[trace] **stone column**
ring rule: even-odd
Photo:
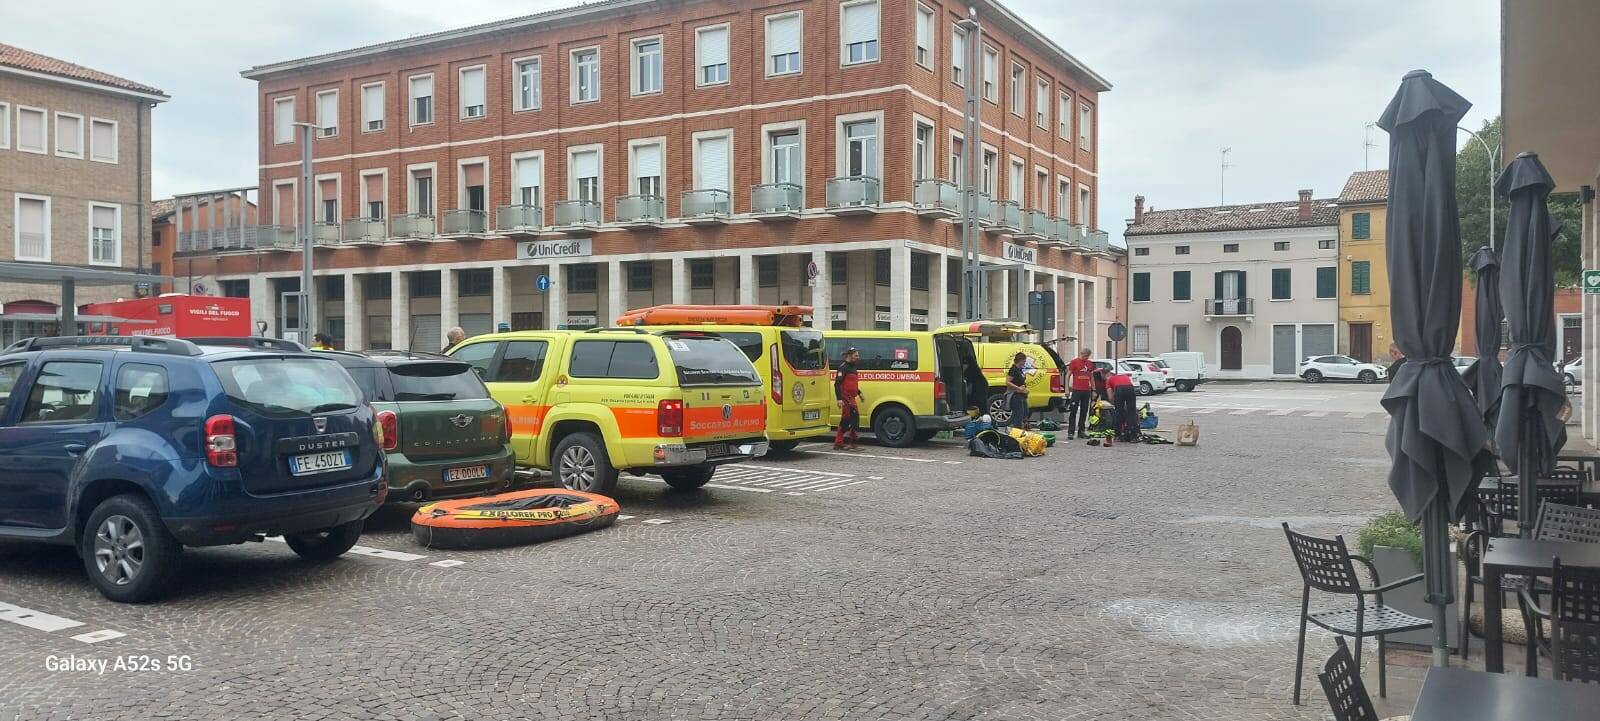
[[[680,305],[689,303],[690,291],[688,281],[688,268],[687,258],[680,256],[675,256],[670,259],[670,282],[672,303]]]
[[[449,344],[448,335],[449,331],[459,325],[458,295],[456,289],[456,271],[452,268],[444,267],[439,270],[440,278],[440,338],[443,343]]]
[[[756,300],[756,295],[757,282],[755,268],[755,256],[747,252],[742,252],[736,259],[738,283],[737,303],[744,305],[754,304]]]
[[[252,321],[251,334],[259,333],[265,336],[272,337],[276,335],[276,299],[272,297],[271,290],[272,284],[267,277],[258,274],[249,276],[248,283],[249,293],[252,311]],[[257,331],[256,321],[264,321],[267,323],[265,332]]]
[[[563,266],[558,263],[551,263],[548,267],[547,274],[551,281],[551,286],[546,295],[546,318],[545,323],[547,329],[556,329],[566,323],[566,279],[562,271]]]
[[[398,350],[409,350],[411,346],[410,331],[410,291],[407,271],[390,271],[391,291],[391,347]],[[423,350],[434,352],[432,348]]]
[[[364,289],[361,283],[362,276],[355,273],[345,273],[343,277],[344,289],[343,305],[345,322],[344,350],[363,350],[366,346]]]
[[[508,267],[504,265],[496,265],[491,268],[492,285],[491,296],[493,330],[498,331],[502,323],[510,324],[511,314],[511,297],[508,279]]]
[[[1079,305],[1078,300],[1078,282],[1076,278],[1068,276],[1064,284],[1058,291],[1062,297],[1061,318],[1063,322],[1063,334],[1076,337],[1073,341],[1067,344],[1067,351],[1063,356],[1075,356],[1076,352],[1082,347],[1083,338],[1078,323]]]
[[[946,324],[948,308],[948,292],[946,285],[948,257],[942,252],[934,252],[931,257],[929,264],[928,303],[928,325],[930,330],[939,328]]]
[[[607,314],[596,319],[601,326],[610,326],[626,309],[626,288],[622,262],[618,260],[610,260],[607,264]]]
[[[891,273],[890,278],[890,297],[891,329],[899,331],[909,330],[911,288],[910,283],[911,248],[903,241],[896,241],[890,250]]]
[[[828,253],[825,249],[811,251],[811,261],[817,265],[819,275],[812,281],[811,292],[811,304],[813,308],[813,327],[819,329],[831,329],[832,287],[831,274],[828,264]]]

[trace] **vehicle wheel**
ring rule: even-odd
[[[1148,382],[1142,381],[1138,385],[1137,390],[1137,394],[1141,396],[1147,396],[1151,395],[1155,392],[1153,385]]]
[[[999,426],[1009,425],[1011,410],[1004,393],[998,393],[990,397],[987,403],[987,412],[991,417],[992,425]]]
[[[901,448],[911,446],[915,441],[914,419],[907,409],[897,406],[892,406],[879,411],[873,420],[873,431],[880,443],[888,447]]]
[[[1318,383],[1322,381],[1323,377],[1321,372],[1313,369],[1306,371],[1303,375],[1304,380],[1309,383]]]
[[[915,432],[915,438],[918,443],[926,442],[936,437],[939,431],[935,430],[920,430]]]
[[[715,471],[715,467],[707,465],[673,470],[665,470],[661,472],[661,476],[666,483],[674,489],[683,490],[693,490],[701,488],[711,480]]]
[[[1357,376],[1362,383],[1370,384],[1376,382],[1376,374],[1372,371],[1368,370],[1367,371],[1363,371]]]
[[[358,541],[363,530],[364,521],[357,520],[320,531],[285,536],[286,543],[295,553],[305,559],[313,561],[326,561],[335,559],[350,550]]]
[[[558,484],[568,489],[605,495],[613,492],[617,482],[618,474],[605,452],[603,441],[593,433],[574,433],[562,439],[553,452],[553,474]]]
[[[136,603],[154,599],[171,587],[181,565],[182,546],[168,531],[155,508],[146,498],[131,493],[108,498],[95,508],[84,527],[79,545],[80,554],[90,579],[105,597],[115,602]]]
[[[801,441],[795,440],[785,440],[783,441],[769,441],[769,453],[776,454],[787,454],[793,452],[798,446]]]
[[[1195,387],[1189,382],[1185,380],[1180,380],[1175,382],[1175,388],[1181,392],[1191,392]]]

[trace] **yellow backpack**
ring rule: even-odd
[[[1043,435],[1013,427],[1008,430],[1009,434],[1017,440],[1025,457],[1043,456],[1048,444]]]

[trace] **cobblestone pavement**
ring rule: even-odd
[[[541,719],[1323,719],[1327,710],[1311,671],[1333,648],[1326,636],[1308,643],[1307,706],[1289,705],[1299,583],[1278,522],[1319,533],[1347,532],[1393,504],[1385,485],[1381,425],[1343,417],[1257,414],[1196,416],[1204,432],[1199,448],[1060,446],[1041,459],[996,462],[971,458],[952,440],[909,451],[871,448],[858,457],[813,449],[718,475],[714,488],[682,494],[648,479],[626,479],[618,497],[628,518],[603,531],[545,544],[480,552],[429,550],[412,542],[403,508],[370,523],[361,552],[324,565],[300,561],[280,542],[188,551],[182,588],[165,602],[136,606],[109,604],[90,587],[69,550],[0,544],[0,718]],[[107,661],[107,671],[51,671],[50,659]],[[82,623],[63,630],[5,604]],[[163,668],[115,669],[117,659],[147,657]],[[72,636],[104,630],[126,635],[90,643]],[[165,668],[169,657],[187,657],[189,670]],[[1163,417],[1169,427],[1188,417],[1175,409]]]

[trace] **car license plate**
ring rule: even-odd
[[[807,410],[803,411],[803,421],[810,421],[819,420],[821,416],[821,412],[819,408],[812,410]]]
[[[352,465],[348,450],[333,451],[299,455],[290,457],[290,465],[291,475],[300,476],[317,474],[349,469]]]
[[[716,458],[728,455],[728,444],[718,443],[716,444],[709,444],[702,447],[705,451],[708,458]]]
[[[478,465],[469,467],[449,468],[444,471],[444,482],[448,483],[482,479],[489,477],[489,467],[486,465]]]

